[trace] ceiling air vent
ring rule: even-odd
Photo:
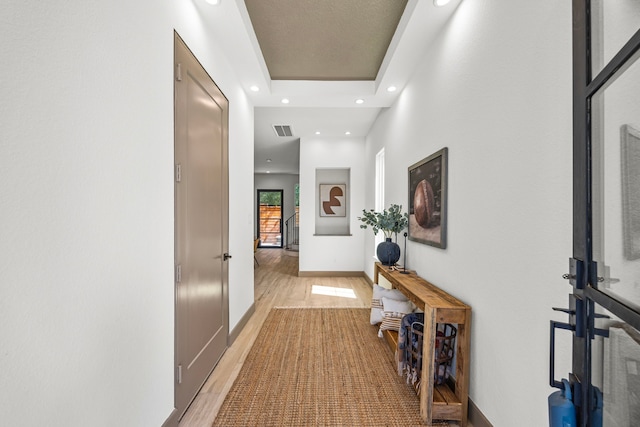
[[[289,137],[293,136],[293,134],[292,129],[290,125],[272,125],[275,132],[279,137]]]

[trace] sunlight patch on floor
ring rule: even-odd
[[[357,298],[353,289],[347,288],[328,287],[328,286],[313,285],[311,292],[312,294],[332,296],[346,298],[355,299]]]

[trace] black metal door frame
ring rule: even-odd
[[[284,209],[284,189],[257,189],[257,201],[256,205],[257,211],[257,238],[261,240],[258,247],[263,248],[283,248],[283,231]],[[281,210],[279,224],[279,232],[281,237],[279,245],[262,245],[261,226],[260,205],[261,201],[261,197],[260,197],[262,193],[280,193],[280,206]]]
[[[591,0],[573,0],[573,257],[570,261],[570,280],[573,287],[569,306],[570,324],[573,330],[573,353],[571,381],[573,388],[579,426],[586,427],[591,426],[590,414],[593,408],[591,378],[592,370],[591,349],[593,336],[600,332],[595,327],[595,304],[599,304],[635,328],[640,330],[640,312],[616,298],[598,289],[597,265],[593,257],[592,170],[592,116],[591,101],[596,92],[624,72],[624,68],[640,49],[640,29],[635,33],[609,63],[596,75],[592,77],[591,54]]]

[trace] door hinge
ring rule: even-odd
[[[181,181],[181,164],[176,164],[175,171],[175,181],[178,183],[182,182]]]
[[[181,283],[181,266],[182,265],[178,264],[175,269],[175,277],[176,283]]]
[[[570,285],[575,287],[578,289],[584,289],[584,262],[580,260],[574,258],[570,258],[570,272],[562,276],[564,280],[569,280]]]
[[[176,80],[178,81],[182,81],[182,70],[181,63],[177,63],[176,66]]]
[[[181,384],[182,382],[182,365],[178,365],[177,367],[176,378],[177,384]]]

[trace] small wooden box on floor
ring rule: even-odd
[[[420,401],[421,415],[426,425],[431,426],[434,420],[445,420],[458,421],[462,427],[467,425],[469,371],[470,361],[469,354],[470,346],[471,308],[457,299],[418,276],[413,272],[406,274],[390,270],[379,262],[374,264],[374,283],[378,283],[379,274],[385,278],[425,313],[424,330],[422,375],[420,389]],[[448,384],[434,385],[434,355],[437,323],[457,323],[455,381],[452,388]],[[386,333],[385,338],[394,351],[397,345],[397,335]]]

